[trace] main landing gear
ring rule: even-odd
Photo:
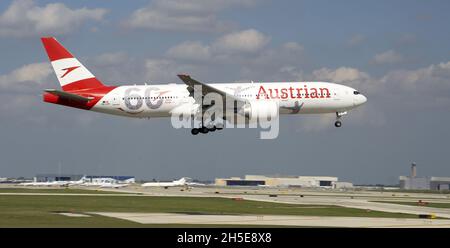
[[[205,127],[204,118],[204,117],[202,114],[201,119],[201,127],[191,129],[191,133],[192,135],[196,135],[200,133],[205,134],[209,133],[210,132],[214,132],[217,130],[222,130],[223,128],[223,124],[219,123],[214,123],[214,121],[209,122]]]
[[[209,127],[203,126],[199,128],[195,128],[191,129],[191,133],[192,135],[196,135],[200,133],[205,134],[206,134],[210,132],[215,132],[217,130],[222,130],[223,128],[222,126],[216,125],[218,126],[215,125],[211,126],[207,126]]]
[[[342,126],[342,122],[340,121],[341,117],[347,114],[346,110],[345,112],[336,112],[336,120],[334,124],[337,128]]]

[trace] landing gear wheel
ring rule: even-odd
[[[196,128],[192,128],[194,129],[191,129],[191,134],[193,135],[197,135],[200,131],[200,130]]]
[[[208,127],[209,132],[213,132],[216,131],[216,126],[210,126],[212,127]]]
[[[342,125],[341,121],[336,121],[334,125],[336,126],[334,127],[341,127]]]
[[[200,128],[200,132],[204,134],[208,133],[209,131],[210,130],[206,127],[204,126]]]

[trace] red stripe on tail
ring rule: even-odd
[[[95,78],[89,78],[87,79],[80,80],[63,86],[62,85],[62,89],[65,91],[71,91],[88,89],[95,88],[99,88],[104,86],[100,81]]]
[[[73,58],[73,55],[64,48],[55,38],[51,37],[43,37],[45,38],[41,38],[43,44],[50,60],[50,61],[54,61],[66,58]]]

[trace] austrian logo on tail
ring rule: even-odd
[[[63,71],[67,71],[60,77],[63,78],[68,74],[74,70],[80,67],[81,66],[72,66],[74,67],[70,67],[62,69]]]

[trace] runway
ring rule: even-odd
[[[33,196],[39,195],[44,196],[50,195],[57,196],[87,196],[95,198],[108,197],[149,197],[153,196],[174,197],[206,197],[233,198],[245,200],[302,205],[309,208],[322,208],[326,206],[336,206],[361,209],[368,211],[374,211],[395,213],[412,214],[409,218],[386,218],[360,217],[314,216],[292,215],[274,215],[230,214],[218,215],[206,213],[198,214],[189,214],[189,208],[181,212],[163,213],[164,209],[151,213],[133,213],[129,210],[123,213],[100,211],[94,213],[80,211],[79,214],[95,214],[122,219],[144,224],[182,224],[235,225],[267,225],[315,227],[441,227],[450,228],[450,208],[436,208],[414,205],[404,205],[385,202],[416,202],[441,203],[450,204],[450,194],[430,193],[394,192],[363,190],[337,190],[286,188],[238,187],[219,187],[213,186],[188,188],[180,187],[165,188],[155,187],[143,188],[136,184],[125,188],[115,189],[104,189],[96,187],[70,187],[74,190],[91,190],[68,193],[57,192],[53,193],[47,187],[46,192],[1,192],[0,196],[14,195]],[[441,219],[420,219],[418,215],[434,215]],[[39,189],[27,187],[27,189]]]
[[[450,220],[411,219],[393,218],[373,218],[351,217],[332,217],[310,216],[265,215],[198,215],[167,213],[122,213],[100,212],[94,212],[89,214],[94,214],[127,220],[143,224],[196,224],[219,225],[236,225],[289,226],[316,227],[343,227],[366,228],[450,228]]]
[[[311,205],[331,205],[344,207],[386,212],[397,213],[413,214],[417,215],[422,214],[433,214],[437,217],[446,218],[450,218],[450,208],[434,208],[422,206],[412,206],[388,203],[381,203],[375,201],[389,201],[418,202],[419,200],[436,203],[450,203],[450,195],[448,194],[389,192],[367,191],[356,191],[352,190],[348,191],[324,190],[316,189],[290,189],[264,188],[200,187],[181,191],[181,188],[171,188],[167,189],[159,188],[151,188],[132,187],[125,189],[118,189],[113,191],[119,192],[134,193],[140,193],[144,195],[167,196],[217,197],[238,198],[249,200],[281,203]]]

